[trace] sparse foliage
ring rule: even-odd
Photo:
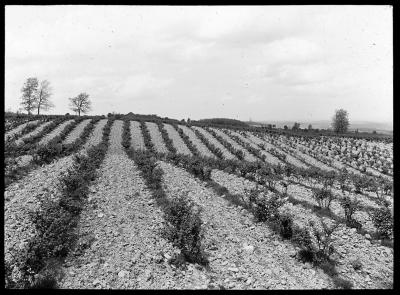
[[[22,104],[22,109],[26,110],[29,114],[36,108],[37,100],[38,83],[38,79],[34,77],[30,77],[32,78],[28,78],[21,89],[22,95],[21,100],[22,98],[21,106]]]
[[[335,111],[335,114],[332,121],[332,126],[333,130],[337,133],[343,133],[347,132],[348,128],[350,124],[349,123],[348,115],[347,111],[343,109],[340,109]]]
[[[49,100],[49,99],[52,94],[52,89],[50,86],[50,82],[46,80],[44,80],[40,82],[40,86],[37,90],[36,98],[37,96],[37,104],[36,102],[37,108],[37,112],[38,116],[40,114],[40,110],[49,110],[49,109],[54,107],[53,103]]]
[[[72,111],[76,112],[80,117],[81,112],[84,113],[86,113],[91,110],[91,102],[89,99],[89,95],[85,93],[81,93],[77,96],[72,98],[69,98],[70,102],[70,107]]]

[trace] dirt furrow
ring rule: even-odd
[[[62,130],[66,128],[66,127],[70,124],[75,120],[67,120],[58,126],[52,131],[41,139],[38,143],[38,145],[44,145],[50,141],[52,139],[62,132]]]
[[[136,150],[146,150],[142,133],[140,126],[140,123],[136,121],[130,121],[131,142],[131,147]]]
[[[196,126],[192,126],[193,129],[197,130],[212,144],[217,148],[221,150],[225,159],[236,159],[236,157],[227,150],[217,139],[204,129],[200,127]]]
[[[145,123],[150,134],[151,140],[157,152],[162,153],[168,153],[168,150],[165,144],[161,134],[158,128],[157,124],[156,124],[152,122],[145,122]]]
[[[85,127],[90,123],[92,119],[88,119],[81,122],[70,132],[62,143],[63,144],[68,144],[72,143],[79,138],[82,133],[83,132]]]
[[[11,130],[5,133],[5,140],[7,140],[7,138],[11,137],[21,132],[26,126],[33,125],[37,125],[39,122],[39,120],[33,120],[35,121],[30,121],[22,124]]]
[[[178,133],[173,126],[164,123],[163,125],[165,130],[167,131],[169,137],[172,141],[172,142],[178,153],[186,155],[192,156],[192,154]]]
[[[254,162],[258,159],[251,154],[244,148],[229,136],[220,130],[216,128],[209,128],[212,130],[218,135],[220,136],[226,141],[231,144],[234,148],[243,152],[245,161],[247,161]]]
[[[41,124],[38,126],[33,131],[26,134],[17,140],[16,141],[15,143],[18,145],[23,143],[23,140],[28,138],[32,136],[34,136],[39,133],[48,125],[52,123],[52,121],[48,121],[50,122],[46,122],[42,124]]]
[[[213,154],[202,142],[196,135],[193,131],[193,130],[186,126],[182,125],[178,125],[179,128],[182,129],[183,133],[187,135],[192,142],[194,146],[195,146],[202,156],[216,158]]]

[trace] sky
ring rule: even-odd
[[[68,98],[87,92],[92,103],[91,115],[106,114],[110,112],[123,113],[156,114],[163,117],[193,119],[223,117],[244,120],[297,120],[301,121],[330,120],[336,109],[342,108],[348,111],[350,121],[355,120],[393,122],[393,23],[392,6],[166,6],[5,6],[5,110],[16,111],[20,106],[22,85],[29,76],[49,81],[53,90],[52,101],[55,107],[46,114],[64,114],[70,111]]]

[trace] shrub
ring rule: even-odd
[[[284,239],[288,239],[292,238],[293,230],[292,231],[293,222],[293,218],[290,214],[284,213],[286,214],[282,214],[279,216],[280,230],[280,234]]]
[[[125,119],[123,127],[122,142],[122,146],[126,149],[128,149],[129,148],[131,143],[130,144],[131,139],[130,128],[130,121],[126,120]]]
[[[326,274],[332,277],[336,276],[338,273],[336,269],[334,264],[331,262],[328,261],[324,261],[320,263],[319,266]]]
[[[389,238],[392,236],[393,226],[393,220],[390,209],[385,207],[386,208],[380,208],[373,210],[371,214],[370,215],[372,219],[373,223],[376,228],[379,235],[384,238]]]
[[[370,187],[370,179],[366,176],[358,176],[354,175],[352,181],[355,188],[355,193],[363,193],[363,191]]]
[[[33,289],[55,289],[58,287],[57,280],[61,275],[60,269],[61,263],[56,259],[49,259],[46,263],[45,267],[41,270],[31,287]]]
[[[190,262],[196,262],[202,264],[206,263],[201,243],[203,237],[203,233],[201,227],[202,222],[200,216],[200,211],[195,209],[193,203],[183,196],[179,196],[170,201],[170,204],[167,208],[165,218],[171,224],[167,226],[166,231],[167,238],[176,246],[181,249],[184,256]]]
[[[350,196],[345,196],[339,200],[340,203],[343,208],[345,213],[346,223],[347,226],[358,228],[361,228],[361,224],[357,222],[357,221],[353,219],[353,215],[356,211],[360,209],[360,201],[355,198],[351,198]]]
[[[313,221],[310,221],[310,225],[317,243],[318,250],[316,253],[315,257],[317,264],[325,261],[329,261],[331,255],[334,251],[332,234],[335,231],[339,224],[333,224],[330,228],[321,218],[320,223],[322,227],[322,231],[316,227]]]
[[[252,206],[254,211],[254,215],[258,221],[278,221],[279,219],[279,212],[278,210],[283,204],[284,203],[277,194],[274,194],[274,195],[268,198],[257,198]]]
[[[43,163],[49,164],[47,163],[49,163],[61,154],[62,150],[62,145],[59,143],[50,143],[48,144],[39,146],[36,153],[33,158],[34,162],[38,164]]]
[[[353,283],[338,276],[334,276],[333,279],[333,281],[336,287],[342,289],[352,289],[353,287]]]
[[[355,259],[350,262],[352,266],[354,269],[355,270],[360,270],[362,268],[362,264],[359,258]]]
[[[317,202],[319,206],[320,207],[329,209],[330,205],[332,201],[335,197],[331,190],[329,189],[324,188],[320,189],[321,188],[317,188],[313,189],[313,196],[314,198]]]
[[[65,257],[68,252],[72,247],[76,238],[72,229],[76,226],[77,221],[72,214],[52,200],[46,199],[41,206],[41,210],[31,214],[32,221],[38,233],[35,238],[28,243],[27,265],[37,274],[45,265],[46,260],[55,257]]]
[[[312,252],[313,248],[312,240],[308,230],[306,229],[308,228],[301,228],[297,226],[293,226],[292,239],[293,242],[299,246],[304,250],[306,250]]]

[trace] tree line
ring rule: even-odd
[[[54,107],[54,105],[50,99],[53,94],[52,89],[49,81],[45,80],[40,82],[36,77],[29,77],[25,82],[21,90],[22,94],[21,99],[21,103],[22,109],[27,111],[30,116],[33,111],[37,111],[38,116],[41,110],[46,111]],[[70,102],[69,106],[72,111],[76,113],[80,116],[81,113],[86,113],[91,110],[91,102],[87,93],[81,93],[75,97],[69,98]]]

